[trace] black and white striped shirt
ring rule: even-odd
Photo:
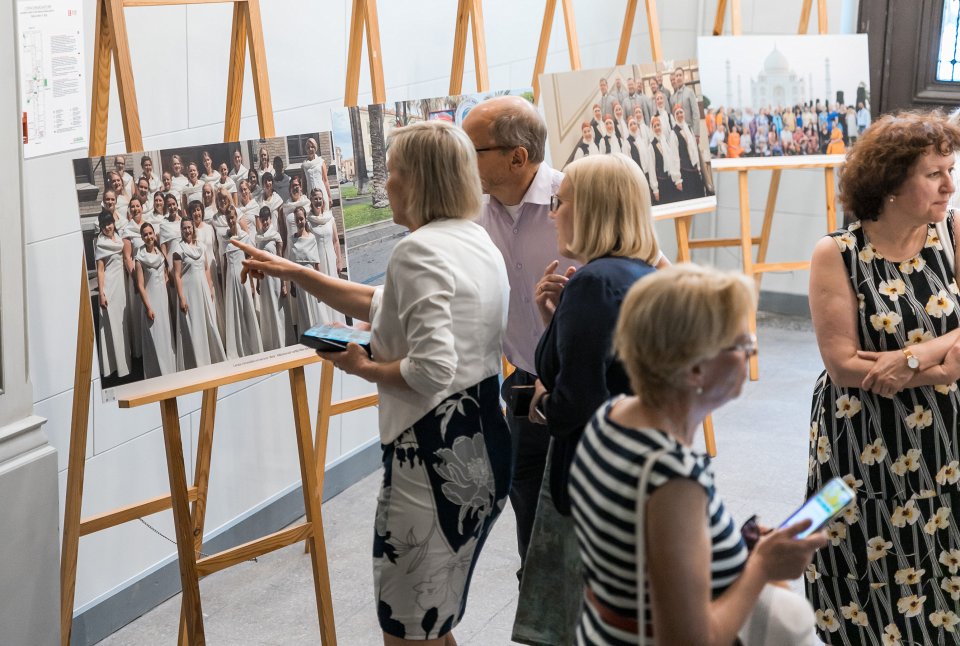
[[[713,595],[717,596],[733,583],[742,570],[748,554],[739,532],[715,490],[713,473],[709,457],[682,445],[662,431],[647,428],[637,429],[620,426],[609,419],[609,411],[620,398],[615,398],[602,405],[587,426],[574,458],[569,485],[572,509],[584,572],[585,582],[602,603],[627,618],[636,618],[637,600],[635,523],[638,480],[648,455],[662,448],[669,450],[659,458],[651,473],[647,496],[673,478],[689,478],[700,484],[708,495],[707,518],[712,545],[711,572]],[[602,621],[590,603],[585,603],[578,629],[578,645],[636,645],[636,636],[617,629]],[[649,592],[645,605],[647,625],[651,622]]]

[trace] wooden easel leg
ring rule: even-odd
[[[224,132],[224,142],[238,141],[239,136],[242,107],[243,83],[246,53],[246,41],[249,30],[248,15],[245,1],[234,3],[230,47]]]
[[[712,416],[708,414],[703,422],[703,428],[705,443],[705,447],[708,453],[712,457],[716,457],[717,451],[713,425]]]
[[[97,156],[105,154],[107,133],[111,70],[112,35],[106,15],[105,0],[97,0],[96,32],[97,36],[95,42],[93,69],[93,89],[91,97],[91,110],[89,148],[89,157]]]
[[[765,210],[757,256],[757,264],[765,263],[769,240],[778,192],[781,174],[781,169],[774,169],[772,172]],[[756,288],[759,294],[763,273],[757,273],[755,276]]]
[[[472,0],[459,0],[456,18],[452,65],[449,91],[449,95],[458,95],[462,93],[462,87],[465,63],[467,32],[469,25],[469,7],[467,3]]]
[[[316,464],[317,503],[322,505],[322,499],[329,427],[331,417],[330,410],[332,402],[332,396],[334,377],[334,365],[328,361],[323,361],[321,365],[321,383],[314,443],[314,452]]]
[[[629,48],[633,25],[638,7],[638,0],[628,0],[627,6],[623,23],[621,35],[616,61],[616,65],[622,65],[626,63],[626,59]]]
[[[742,34],[742,30],[741,9],[740,0],[731,0],[731,30],[732,34],[738,36]]]
[[[717,0],[717,7],[712,35],[716,36],[722,35],[724,26],[726,9],[727,0]]]
[[[211,456],[217,400],[217,388],[204,391],[203,395],[195,464],[194,486],[197,490],[197,496],[192,508],[193,544],[196,558],[199,558],[202,549],[206,507],[209,481]],[[185,614],[185,608],[181,603],[181,613],[179,643],[185,646],[187,642]]]
[[[825,36],[828,32],[828,24],[827,5],[826,0],[817,0],[818,4],[818,33]]]
[[[827,232],[831,233],[837,229],[836,196],[835,171],[833,167],[826,167],[825,172],[826,213],[827,219]]]
[[[663,62],[663,55],[661,43],[661,37],[656,2],[656,0],[645,0],[646,14],[647,14],[649,35],[653,60],[657,62]],[[624,52],[624,63],[625,61],[626,52]]]
[[[812,0],[802,0],[801,13],[798,29],[798,34],[802,35],[808,33],[810,16],[812,7]]]
[[[325,465],[327,450],[327,445],[331,415],[332,395],[334,376],[334,365],[330,362],[324,360],[321,364],[321,379],[316,426],[314,436],[314,455],[316,470],[316,485],[318,502],[322,507],[323,499],[323,487],[325,475]],[[305,552],[310,552],[310,544],[308,540],[305,545]]]
[[[125,138],[127,149],[131,151],[140,151],[144,149],[142,138],[129,45],[124,13],[124,5],[122,0],[103,0],[106,4],[106,16],[112,36],[111,42]]]
[[[252,77],[256,102],[259,128],[262,137],[275,137],[275,127],[264,42],[262,23],[259,0],[247,0],[243,3],[246,11],[246,22],[248,34]],[[240,109],[239,101],[236,108],[239,115]],[[239,128],[235,138],[239,139]]]
[[[749,277],[755,277],[753,266],[753,242],[750,215],[748,179],[747,170],[740,170],[738,174],[740,215],[740,237],[743,273]],[[754,381],[758,379],[758,357],[756,353],[750,360],[750,378]],[[756,313],[750,317],[750,332],[756,335]]]
[[[487,62],[485,39],[485,31],[481,0],[471,0],[472,4],[472,28],[473,48],[475,64],[476,87],[478,92],[485,92],[489,90],[489,76]]]
[[[567,38],[568,50],[571,66],[571,70],[579,70],[581,66],[580,54],[575,19],[573,4],[573,0],[562,0],[562,4]]]
[[[69,646],[71,634],[75,594],[77,559],[80,534],[80,524],[88,428],[93,355],[95,342],[89,289],[85,264],[82,260],[74,389],[69,451],[60,570],[61,594],[61,645]]]
[[[365,0],[365,13],[368,59],[371,80],[373,103],[385,103],[386,99],[381,52],[381,41],[379,29],[379,24],[376,0]]]
[[[677,258],[678,262],[690,262],[691,257],[689,243],[689,233],[692,216],[682,216],[674,219],[678,253]]]
[[[314,448],[311,436],[308,404],[304,371],[303,366],[289,370],[292,403],[293,407],[302,480],[306,520],[312,527],[311,535],[307,540],[310,551],[321,636],[322,646],[333,646],[337,643],[330,587],[329,575],[319,496],[317,489],[317,468],[314,462]]]
[[[532,84],[535,102],[539,102],[540,90],[539,76],[543,73],[549,46],[557,0],[546,0],[545,6],[545,10],[534,68]]]
[[[356,106],[358,99],[361,53],[363,39],[365,0],[353,0],[348,46],[345,95],[345,106]]]
[[[193,646],[205,646],[205,640],[194,540],[187,489],[178,411],[176,397],[161,402],[164,441],[166,453],[182,590],[182,605],[185,614],[187,643]]]

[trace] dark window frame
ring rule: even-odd
[[[858,31],[867,34],[871,70],[870,79],[871,111],[875,119],[881,114],[912,109],[929,109],[939,106],[950,109],[960,104],[960,83],[936,80],[936,69],[939,58],[939,45],[943,14],[943,0],[860,0]]]
[[[944,4],[951,0],[921,0],[921,13],[918,55],[916,70],[916,80],[913,100],[918,103],[940,104],[960,102],[960,82],[952,81],[941,81],[937,79],[937,68],[939,61],[939,51],[943,26]]]

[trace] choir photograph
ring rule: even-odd
[[[542,79],[542,102],[554,164],[558,168],[588,156],[621,153],[631,158],[641,169],[647,181],[653,206],[713,196],[714,190],[710,161],[711,156],[701,93],[700,68],[695,59],[653,64],[621,66],[544,75]]]
[[[334,277],[347,278],[347,254],[343,239],[344,226],[338,158],[330,131],[289,136],[74,159],[77,199],[86,258],[101,377],[105,389],[221,362],[249,357],[298,343],[300,334],[313,325],[345,321],[344,317],[296,286],[270,277],[256,279],[242,275],[243,252],[230,241],[236,240]]]

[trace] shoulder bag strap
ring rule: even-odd
[[[950,209],[947,217],[942,221],[935,224],[935,229],[943,247],[943,252],[951,271],[955,271],[955,238],[953,230],[955,211]]]
[[[638,484],[636,507],[636,528],[635,532],[636,552],[637,604],[637,619],[639,646],[646,646],[645,601],[645,515],[646,493],[651,473],[654,466],[659,459],[669,451],[665,448],[651,453],[645,461]]]

